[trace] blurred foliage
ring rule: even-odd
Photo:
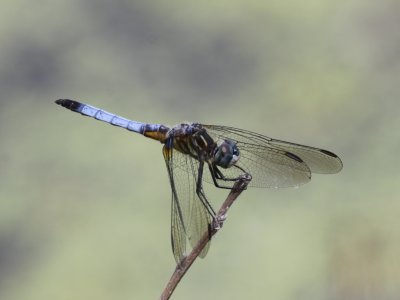
[[[400,4],[396,0],[370,1],[217,1],[209,2],[157,1],[13,1],[5,0],[0,11],[0,90],[0,299],[154,299],[158,297],[174,267],[169,238],[170,192],[160,144],[69,112],[52,103],[57,98],[77,99],[139,121],[172,124],[187,120],[230,125],[251,130],[282,139],[326,148],[340,155],[345,168],[336,176],[315,176],[310,184],[298,189],[245,191],[231,210],[224,228],[215,239],[206,259],[197,261],[176,290],[173,299],[400,299],[400,293],[400,203],[398,162],[399,140]],[[209,195],[217,206],[227,193],[210,188]]]

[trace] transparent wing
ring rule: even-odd
[[[176,262],[179,263],[186,254],[187,240],[192,248],[196,245],[203,235],[208,231],[211,224],[211,217],[206,208],[196,194],[196,182],[198,171],[197,165],[191,157],[180,153],[164,146],[163,152],[167,167],[172,191],[171,224],[171,239],[173,252]],[[209,249],[210,241],[208,243],[199,256],[204,258]]]
[[[253,176],[253,178],[249,185],[259,187],[287,187],[300,185],[309,181],[311,177],[311,173],[323,173],[327,174],[339,172],[342,167],[342,163],[339,157],[329,151],[313,147],[273,139],[262,135],[245,130],[231,127],[214,125],[202,125],[215,140],[228,139],[236,141],[240,154],[240,158],[237,165]],[[223,171],[224,175],[233,178],[237,177],[237,174],[241,174],[240,169],[232,167]]]

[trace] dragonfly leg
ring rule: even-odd
[[[225,214],[221,216],[217,216],[217,217],[213,219],[213,223],[212,224],[213,228],[218,230],[218,229],[222,228],[223,224],[224,223],[226,219],[226,215]]]
[[[217,180],[224,180],[225,177],[223,175],[217,167],[213,168],[213,166],[209,164],[209,168],[214,185],[219,188],[226,189],[231,189],[231,187],[229,186],[224,186],[219,184]]]
[[[196,184],[196,193],[203,204],[206,208],[209,214],[215,219],[216,214],[214,210],[209,202],[206,197],[202,187],[202,181],[204,165],[204,161],[200,159],[199,163],[198,176]]]
[[[229,178],[224,175],[223,174],[218,168],[217,166],[210,163],[208,165],[214,185],[219,188],[226,189],[232,189],[232,186],[226,186],[222,185],[217,181],[221,180],[225,182],[232,182],[236,181],[241,177],[239,176],[235,178]],[[235,165],[232,167],[236,167],[240,169],[245,174],[247,174],[247,172],[241,168]]]

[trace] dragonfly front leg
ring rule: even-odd
[[[219,188],[226,189],[232,189],[232,185],[228,186],[221,185],[218,181],[221,180],[225,182],[233,182],[237,181],[240,177],[240,176],[233,178],[229,178],[225,176],[215,164],[209,163],[208,164],[209,168],[214,185]],[[248,174],[244,169],[238,166],[235,165],[231,167],[235,167],[242,171],[243,172],[242,176],[244,174]]]

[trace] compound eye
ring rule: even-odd
[[[215,163],[223,168],[228,168],[235,164],[239,159],[239,151],[234,142],[229,140],[223,140],[218,146],[214,154]]]

